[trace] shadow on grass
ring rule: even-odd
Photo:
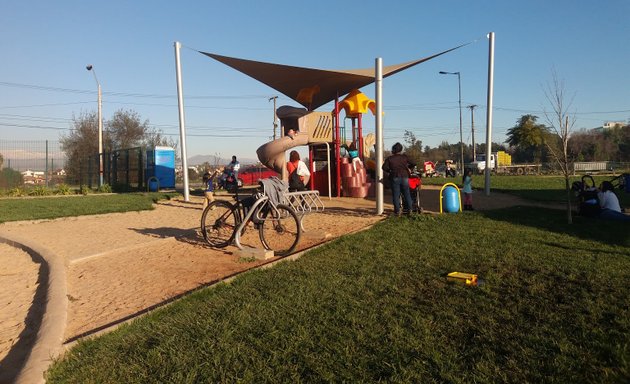
[[[573,224],[567,224],[566,211],[554,209],[535,207],[516,206],[509,208],[485,211],[479,213],[482,215],[493,220],[498,220],[520,225],[524,225],[553,232],[566,234],[580,238],[591,240],[611,245],[630,246],[630,224],[621,222],[610,221],[573,215]]]

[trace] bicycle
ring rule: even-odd
[[[264,192],[259,190],[250,197],[241,199],[238,194],[238,187],[234,186],[234,203],[223,200],[216,200],[204,209],[201,219],[201,230],[205,241],[214,248],[223,248],[233,243],[241,249],[240,238],[244,233],[247,227],[251,222],[258,231],[260,240],[264,248],[268,250],[273,250],[275,255],[285,256],[291,253],[297,245],[301,236],[301,228],[299,220],[294,209],[284,204],[274,204]]]

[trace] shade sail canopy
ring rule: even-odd
[[[330,70],[300,67],[249,60],[225,56],[199,51],[199,52],[233,68],[265,84],[302,105],[310,110],[314,110],[323,105],[343,96],[353,90],[361,88],[374,82],[374,68],[351,70]],[[387,66],[383,68],[383,77],[387,77],[406,69],[470,44],[466,43],[439,53],[420,59],[396,65]]]

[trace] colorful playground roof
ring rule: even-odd
[[[374,68],[351,70],[330,70],[300,67],[249,60],[225,56],[199,51],[201,53],[227,65],[265,84],[299,103],[310,110],[314,110],[323,105],[345,95],[353,90],[361,88],[375,81]],[[383,67],[383,74],[384,78],[469,44],[467,43],[430,56],[400,64]]]

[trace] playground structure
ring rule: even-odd
[[[289,137],[283,137],[261,146],[257,151],[259,159],[262,163],[287,177],[284,169],[286,150],[299,145],[309,145],[310,170],[312,174],[310,188],[322,191],[322,195],[333,196],[346,196],[365,197],[372,185],[375,185],[377,212],[382,213],[382,188],[377,185],[368,183],[364,167],[365,155],[361,116],[369,108],[376,116],[375,132],[377,140],[375,150],[377,162],[382,161],[382,105],[370,100],[357,90],[375,82],[377,100],[381,91],[380,82],[385,78],[402,71],[470,44],[466,43],[420,59],[383,67],[381,59],[377,59],[375,68],[348,70],[328,70],[293,66],[235,58],[206,52],[199,52],[255,79],[280,92],[303,106],[302,112],[290,111],[281,118],[285,128],[294,128]],[[343,108],[346,112],[346,116],[352,120],[352,139],[349,143],[357,148],[361,163],[353,161],[351,174],[341,153],[340,113]],[[332,101],[336,102],[332,113],[316,112],[314,110]],[[321,171],[313,162],[323,158],[327,164],[325,173]],[[374,166],[376,179],[382,177],[382,172],[378,166]],[[179,65],[179,50],[180,44],[176,43],[176,64]],[[181,75],[178,69],[178,84],[181,84]],[[339,96],[348,95],[341,103]],[[334,156],[331,156],[331,144]],[[324,135],[319,137],[319,131]],[[181,158],[186,158],[184,152]]]
[[[363,136],[362,115],[369,110],[374,112],[375,102],[357,90],[353,90],[341,101],[335,101],[335,109],[331,112],[309,111],[305,108],[282,106],[275,111],[281,122],[283,136],[265,144],[258,148],[257,155],[262,164],[280,173],[285,181],[288,177],[286,169],[286,152],[297,146],[309,146],[309,168],[312,174],[309,182],[311,190],[317,190],[323,196],[367,197],[374,181],[368,178],[365,167],[365,158],[370,155]],[[356,148],[359,161],[355,161],[341,154],[341,150],[343,146]],[[346,127],[340,124],[342,110],[345,114],[345,118],[351,121],[351,138],[346,139]]]

